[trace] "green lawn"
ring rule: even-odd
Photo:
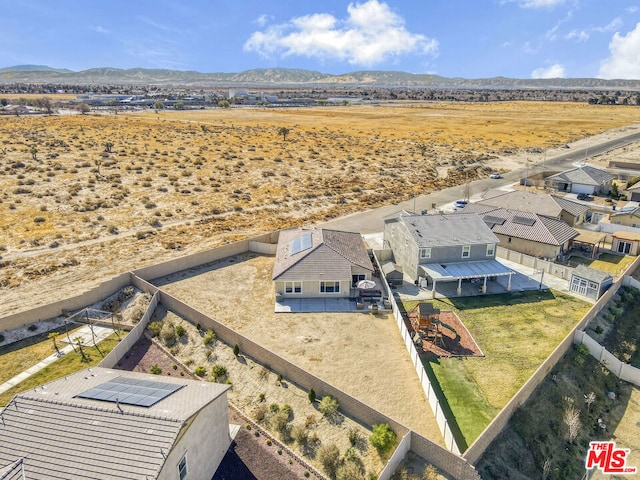
[[[590,304],[554,291],[531,291],[506,294],[456,298],[443,301],[434,301],[435,307],[456,311],[485,354],[482,358],[445,359],[424,363],[428,371],[437,381],[456,420],[465,444],[470,444],[503,407],[590,308]],[[409,311],[416,302],[404,304]]]
[[[33,375],[6,392],[0,395],[0,407],[5,406],[11,399],[16,394],[73,373],[86,368],[97,365],[102,359],[108,353],[119,343],[119,339],[115,333],[110,336],[98,344],[99,351],[94,347],[83,347],[88,361],[83,361],[82,356],[78,353],[71,352],[61,357],[56,361],[42,370]]]
[[[573,267],[581,264],[613,275],[618,275],[630,264],[636,259],[636,257],[616,255],[605,253],[600,255],[600,258],[596,260],[591,260],[586,258],[574,256],[569,259],[569,265]]]

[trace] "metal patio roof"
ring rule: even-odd
[[[435,280],[453,280],[491,276],[497,276],[514,275],[514,271],[495,260],[487,260],[485,261],[463,262],[444,264],[428,264],[420,265],[420,268],[428,275]]]

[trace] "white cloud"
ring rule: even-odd
[[[269,15],[263,14],[257,18],[252,22],[259,25],[259,26],[263,26],[267,24],[273,17]]]
[[[531,78],[537,79],[554,78],[564,78],[566,74],[565,71],[564,66],[560,64],[555,64],[548,67],[541,67],[534,70],[531,75]]]
[[[105,34],[110,34],[111,32],[111,31],[105,28],[100,25],[96,25],[94,26],[90,26],[89,28],[98,33]]]
[[[394,57],[410,54],[437,56],[438,42],[423,35],[406,31],[404,19],[392,11],[388,4],[375,0],[368,0],[363,3],[351,3],[347,8],[348,17],[344,20],[339,20],[330,14],[320,13],[294,18],[285,24],[269,26],[263,31],[254,32],[244,45],[245,51],[254,51],[265,57],[282,56],[304,56],[317,58],[323,60],[336,60],[345,61],[352,65],[373,66]]]
[[[602,33],[613,32],[620,28],[621,27],[623,23],[621,17],[617,17],[614,19],[608,24],[604,26],[600,27],[594,27],[593,30],[594,31]]]
[[[590,34],[587,31],[583,30],[580,31],[576,30],[572,30],[572,31],[567,34],[566,34],[564,38],[568,40],[575,40],[578,42],[585,42],[590,38]]]
[[[517,3],[520,7],[525,8],[552,8],[564,4],[568,0],[502,0],[502,3]]]
[[[637,23],[633,31],[628,32],[625,37],[617,31],[613,36],[609,44],[610,56],[602,62],[599,70],[598,77],[603,78],[640,79],[640,23]]]

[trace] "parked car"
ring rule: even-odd
[[[459,209],[461,209],[465,207],[468,203],[466,200],[462,199],[458,200],[454,203],[454,208]]]
[[[491,179],[501,179],[502,177],[500,173],[492,173],[490,176]]]
[[[577,195],[577,199],[580,200],[589,200],[590,198],[591,197],[587,194],[585,193],[581,193]]]

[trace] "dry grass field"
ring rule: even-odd
[[[523,158],[511,155],[532,148],[552,147],[636,122],[638,108],[535,102],[324,107],[297,109],[238,109],[103,115],[0,117],[0,289],[0,310],[6,315],[83,291],[113,274],[274,229],[315,223],[411,197],[415,188],[422,193],[452,185],[496,169],[508,170]],[[280,127],[291,129],[286,138],[277,132]]]

